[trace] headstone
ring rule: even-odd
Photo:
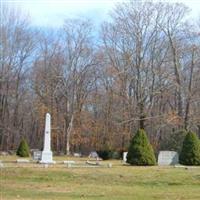
[[[158,165],[160,166],[175,165],[179,163],[179,156],[177,152],[173,151],[160,151],[158,157]]]
[[[44,147],[43,149],[40,163],[48,164],[55,163],[53,160],[53,158],[51,148],[51,117],[49,113],[46,114],[45,125],[44,142]]]
[[[33,151],[33,160],[37,160],[37,161],[41,160],[42,152],[43,151]]]
[[[30,161],[26,159],[17,159],[17,163],[29,163]]]
[[[74,157],[81,157],[81,153],[74,153],[74,155],[73,153]]]
[[[123,162],[125,162],[126,164],[127,160],[127,156],[128,152],[123,152]]]
[[[96,151],[92,151],[89,155],[89,158],[93,158],[98,159],[99,157]]]

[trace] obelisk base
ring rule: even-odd
[[[43,164],[53,164],[57,162],[53,161],[52,155],[52,151],[42,151],[42,154],[40,163]]]

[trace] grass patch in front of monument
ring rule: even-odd
[[[48,168],[36,167],[32,167],[31,164],[23,165],[17,167],[13,164],[1,169],[0,184],[0,199],[7,200],[22,199],[33,200],[31,199],[44,200],[48,199],[53,200],[71,200],[75,199],[102,200],[155,200],[161,199],[164,200],[173,200],[177,199],[186,200],[196,200],[200,199],[200,168],[187,170],[183,168],[142,167],[138,167],[122,166],[121,161],[109,161],[113,163],[113,168],[67,168],[61,165],[55,165]]]

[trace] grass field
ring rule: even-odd
[[[61,164],[57,164],[44,169],[43,165],[35,164],[15,164],[16,157],[0,157],[0,160],[6,161],[4,168],[1,168],[0,179],[0,199],[3,200],[17,199],[36,200],[71,200],[75,199],[88,200],[156,200],[200,200],[200,168],[192,169],[178,168],[168,167],[170,168],[156,167],[137,167],[123,166],[120,161],[113,161],[101,162],[106,165],[107,162],[113,162],[113,168],[68,168]],[[57,157],[56,160],[67,160],[62,157],[61,158]],[[79,162],[84,162],[84,158]]]

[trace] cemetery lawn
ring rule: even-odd
[[[109,162],[113,163],[113,168],[67,168],[62,164],[58,164],[46,168],[33,164],[18,164],[9,161],[15,158],[10,158],[8,163],[5,163],[5,167],[0,169],[0,200],[15,200],[19,199],[26,200],[72,200],[77,199],[84,200],[88,199],[89,200],[200,200],[200,168],[189,169],[168,167],[137,167],[123,166],[120,161],[107,161],[102,163],[105,164]],[[0,160],[4,161],[4,157],[0,157]],[[62,160],[61,158],[57,158],[57,160]]]

